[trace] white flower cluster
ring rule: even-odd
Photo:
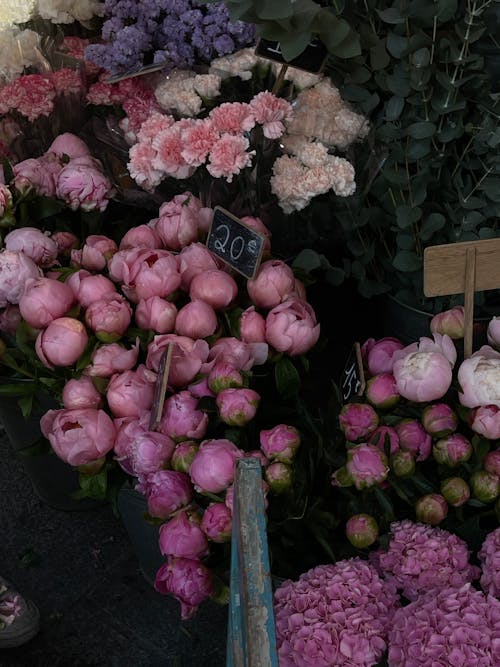
[[[40,36],[35,32],[31,30],[25,30],[21,31],[15,28],[4,28],[0,33],[0,85],[7,83],[21,75],[25,67],[41,64],[43,58],[40,52]]]
[[[183,116],[194,117],[201,111],[203,104],[203,99],[217,97],[220,93],[221,77],[215,74],[197,75],[194,71],[184,70],[174,70],[155,90],[155,96],[162,109]]]
[[[85,23],[91,20],[94,15],[99,16],[103,16],[104,12],[104,4],[97,0],[38,0],[38,13],[41,18],[47,19],[56,24],[66,24],[76,22]]]
[[[25,23],[30,19],[34,11],[36,0],[2,0],[0,3],[0,30],[11,27],[17,23]],[[0,52],[3,57],[3,50],[0,50]]]

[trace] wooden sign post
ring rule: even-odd
[[[165,397],[173,351],[174,343],[169,343],[167,348],[163,353],[159,364],[151,413],[149,427],[149,431],[156,431],[161,421]]]
[[[464,355],[466,359],[472,354],[473,338],[474,295],[476,291],[495,289],[500,288],[500,237],[478,241],[457,243],[427,247],[424,252],[424,293],[426,297],[444,296],[463,293],[464,297],[465,322],[464,327]]]

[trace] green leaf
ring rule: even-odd
[[[379,40],[379,42],[375,45],[370,48],[370,64],[372,70],[382,70],[386,68],[390,63],[390,57],[386,50],[385,44],[383,40]]]
[[[415,51],[412,55],[412,65],[416,68],[425,67],[430,64],[430,50],[427,48],[422,48]]]
[[[268,2],[260,5],[256,5],[256,14],[258,18],[266,20],[271,20],[289,17],[293,15],[294,11],[294,6],[287,0],[272,0],[272,2]]]
[[[405,205],[401,205],[396,208],[396,218],[398,226],[402,229],[410,227],[420,219],[422,215],[422,209],[418,207],[413,207]]]
[[[393,260],[392,264],[396,269],[400,271],[407,272],[418,271],[422,269],[422,259],[416,255],[416,253],[408,251],[399,251],[395,256]]]
[[[317,31],[322,41],[330,52],[334,52],[335,48],[341,44],[346,39],[354,37],[354,34],[350,26],[345,20],[337,18],[332,12],[327,9],[323,9],[316,15],[313,29]]]
[[[33,202],[32,210],[36,213],[34,216],[36,220],[42,220],[48,217],[50,217],[62,211],[65,207],[65,203],[58,199],[47,197],[38,197]]]
[[[285,40],[280,40],[281,51],[285,60],[289,62],[301,54],[305,50],[312,38],[311,32],[302,32],[289,37]]]
[[[287,357],[282,356],[277,362],[275,366],[275,381],[277,390],[283,397],[288,398],[297,394],[301,385],[300,376],[292,361]]]
[[[386,44],[387,51],[395,58],[400,59],[406,54],[408,47],[408,39],[391,31],[388,34]]]
[[[428,241],[432,237],[434,233],[438,231],[444,227],[446,223],[446,219],[443,214],[437,213],[433,213],[426,217],[420,229],[419,233],[419,237],[424,241]]]
[[[43,438],[38,439],[34,444],[28,447],[18,450],[18,453],[22,456],[40,456],[49,454],[51,451],[51,449],[49,441],[42,437]]]
[[[361,46],[359,38],[355,33],[350,33],[345,39],[336,46],[330,50],[330,53],[338,58],[347,59],[354,58],[361,55]],[[323,32],[320,35],[322,42],[325,38]]]
[[[79,480],[82,492],[84,493],[84,497],[91,497],[99,500],[103,500],[106,498],[107,484],[107,471],[105,467],[95,474],[89,474],[79,473]]]
[[[388,121],[392,121],[397,120],[400,116],[403,110],[405,103],[404,98],[393,95],[387,102],[385,106],[385,119]]]
[[[408,76],[402,72],[399,71],[387,76],[387,86],[390,92],[398,96],[405,98],[410,94],[411,90],[410,82]]]
[[[293,262],[293,268],[298,268],[303,270],[308,273],[316,269],[320,268],[322,264],[321,260],[321,256],[315,251],[311,249],[307,248],[299,253]]]
[[[29,417],[32,411],[33,403],[33,398],[35,397],[31,394],[18,399],[18,404],[21,410],[23,416],[26,420]]]
[[[408,126],[407,130],[407,134],[412,137],[419,140],[432,137],[435,133],[437,128],[435,124],[431,122],[425,121],[414,123]]]
[[[457,10],[457,0],[437,0],[438,10],[437,16],[442,23],[450,21],[454,17]]]
[[[24,396],[32,394],[36,391],[36,386],[35,382],[21,382],[23,383],[18,383],[0,384],[0,396],[4,396],[15,397]]]
[[[400,24],[405,22],[405,18],[399,9],[395,7],[391,7],[383,10],[376,9],[379,16],[383,22],[390,24]]]
[[[374,489],[374,493],[377,501],[383,511],[386,521],[391,521],[395,519],[395,515],[394,508],[392,503],[386,494],[377,485]]]

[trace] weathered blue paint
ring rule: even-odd
[[[266,518],[260,461],[252,458],[245,458],[238,461],[235,474],[233,510],[233,524],[231,550],[231,563],[230,600],[226,667],[278,667],[273,607],[273,600],[266,529]]]

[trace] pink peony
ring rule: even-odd
[[[379,531],[377,522],[370,514],[358,514],[357,515],[351,516],[346,523],[345,533],[350,543],[357,548],[366,548],[372,545],[378,538]]]
[[[86,376],[82,376],[78,379],[73,378],[67,381],[62,392],[62,401],[65,409],[70,409],[92,408],[96,409],[101,408],[103,404],[103,399],[90,378]]]
[[[458,433],[454,433],[441,439],[434,443],[432,452],[434,458],[438,463],[447,465],[450,467],[455,467],[467,461],[471,456],[473,452],[473,448],[471,442],[464,436]]]
[[[235,135],[225,134],[215,142],[209,154],[209,162],[206,168],[210,175],[216,178],[224,177],[228,183],[231,183],[234,175],[238,175],[242,169],[251,165],[253,156],[256,151],[246,151],[249,147],[249,140],[245,137],[241,135]]]
[[[161,433],[149,431],[146,431],[137,435],[130,443],[127,453],[132,471],[135,476],[147,475],[166,467],[169,463],[171,459],[175,445],[171,438]]]
[[[176,257],[167,250],[158,250],[146,248],[136,248],[118,251],[109,262],[109,275],[113,281],[122,283],[122,290],[131,301],[137,303],[142,299],[147,299],[152,296],[168,297],[179,287],[181,279],[178,269]]]
[[[500,396],[498,392],[498,384],[500,377],[500,353],[485,345],[483,346],[469,358],[463,361],[458,372],[458,381],[462,390],[459,395],[459,399],[462,405],[471,408],[490,405],[500,406]]]
[[[33,260],[21,251],[16,251],[2,250],[0,253],[0,308],[4,308],[10,304],[18,304],[23,294],[26,282],[30,279],[41,277],[42,273],[41,269],[37,266]]]
[[[500,346],[500,317],[493,317],[489,323],[487,329],[487,336],[488,344],[492,347],[498,349]]]
[[[208,270],[197,274],[190,280],[189,293],[191,300],[199,300],[204,301],[216,310],[222,310],[228,307],[234,300],[238,293],[238,287],[234,279],[227,273],[221,270]]]
[[[201,522],[200,527],[211,541],[218,543],[223,543],[230,540],[232,532],[232,511],[223,503],[211,503],[204,511]]]
[[[431,453],[432,445],[431,436],[425,430],[419,421],[411,419],[404,419],[395,425],[395,429],[398,435],[401,449],[412,452],[415,456],[417,461],[422,461],[427,459]]]
[[[241,341],[248,342],[261,343],[265,342],[265,320],[263,316],[255,310],[254,305],[242,312],[239,324],[240,334]]]
[[[399,442],[399,438],[396,431],[393,427],[383,425],[377,427],[371,434],[368,441],[368,444],[372,444],[376,446],[385,453],[387,446],[391,455],[400,450]]]
[[[493,597],[500,598],[500,528],[497,528],[487,535],[478,554],[478,557],[481,563],[482,572],[480,583],[485,593]]]
[[[171,557],[166,564],[158,570],[155,581],[155,589],[162,594],[172,594],[181,603],[181,618],[185,620],[192,617],[200,603],[214,594],[215,588],[211,571],[198,560]]]
[[[421,595],[428,592],[437,592],[444,588],[451,587],[458,589],[477,577],[477,569],[469,564],[469,551],[466,543],[457,536],[442,529],[406,520],[391,523],[391,536],[387,548],[372,554],[371,559],[381,576],[401,590],[402,594],[410,600],[416,600]]]
[[[264,469],[264,477],[271,491],[277,494],[283,493],[291,489],[293,484],[293,473],[290,465],[280,461],[273,461]]]
[[[39,333],[35,345],[36,352],[39,358],[46,367],[51,368],[54,366],[69,366],[75,363],[80,357],[88,343],[88,336],[84,325],[78,320],[68,317],[61,317],[53,320],[48,324],[47,328]]]
[[[442,398],[450,387],[452,379],[452,367],[447,357],[439,351],[415,351],[398,358],[396,353],[393,369],[397,389],[402,396],[411,401],[420,402],[426,402]],[[400,354],[405,352],[401,349]]]
[[[178,510],[187,505],[191,502],[193,495],[193,489],[188,476],[184,473],[168,470],[159,470],[145,476],[136,489],[147,497],[149,514],[154,517],[163,519],[167,519]]]
[[[79,244],[79,240],[77,236],[71,232],[58,231],[60,232],[54,232],[51,236],[52,240],[56,243],[58,250],[58,256],[69,257],[72,250],[77,248]]]
[[[377,408],[384,409],[388,409],[393,407],[398,403],[400,396],[397,390],[394,376],[390,373],[382,373],[373,376],[367,381],[365,395],[368,401]]]
[[[206,432],[208,424],[208,415],[202,411],[197,409],[198,400],[187,391],[182,391],[172,395],[165,401],[162,418],[159,427],[160,432],[164,433],[177,442],[192,439],[199,439],[203,438]]]
[[[36,228],[32,227],[24,227],[15,229],[7,234],[4,241],[6,250],[14,252],[22,252],[29,257],[39,266],[46,268],[54,265],[56,261],[58,253],[58,247],[54,240]]]
[[[386,455],[377,447],[366,444],[360,444],[348,450],[347,457],[346,469],[355,486],[358,490],[371,487],[385,481],[389,472]]]
[[[203,441],[189,469],[189,473],[196,490],[200,492],[220,493],[233,483],[236,460],[243,456],[243,452],[236,447],[231,441],[224,439],[214,439]]]
[[[248,280],[247,285],[248,294],[255,305],[260,308],[269,309],[273,308],[289,298],[294,294],[295,286],[295,279],[291,268],[281,260],[268,260],[261,265],[255,278]]]
[[[239,370],[235,368],[230,364],[223,361],[217,361],[210,371],[207,380],[208,386],[213,393],[216,394],[224,389],[233,388],[239,388],[243,387],[244,383],[243,377]]]
[[[66,314],[73,304],[74,297],[71,288],[64,283],[47,278],[35,278],[26,280],[24,293],[19,302],[20,313],[29,325],[35,328],[41,328],[45,327],[53,320]]]
[[[457,306],[451,309],[435,315],[431,320],[430,325],[430,331],[433,333],[446,334],[453,339],[459,339],[464,337],[464,306]]]
[[[483,503],[490,503],[495,501],[500,495],[500,478],[496,473],[485,470],[478,470],[471,474],[469,481],[473,497],[482,502]]]
[[[317,322],[315,312],[308,302],[292,298],[275,307],[269,312],[266,318],[266,340],[277,352],[285,352],[291,356],[306,354],[317,342],[320,334],[320,326]]]
[[[469,419],[469,423],[473,431],[489,439],[495,440],[500,438],[500,408],[495,405],[486,405],[474,409],[470,412]]]
[[[116,459],[127,474],[133,475],[134,473],[131,462],[132,448],[134,444],[140,437],[148,432],[150,419],[151,415],[150,412],[143,412],[139,418],[127,417],[115,419],[114,421],[117,432],[114,447],[114,453]]]
[[[268,430],[261,430],[259,436],[261,449],[265,456],[269,459],[288,463],[292,461],[300,445],[301,440],[299,431],[295,427],[285,424],[279,424]]]
[[[188,204],[191,193],[186,192],[184,195],[178,195],[173,200],[163,203],[159,210],[159,216],[154,222],[154,228],[165,248],[169,250],[179,251],[184,247],[196,241],[198,237],[198,220],[197,211]]]
[[[101,274],[91,275],[85,270],[79,270],[71,275],[64,283],[71,288],[76,299],[84,310],[88,308],[95,302],[112,297],[118,297],[114,283]]]
[[[188,440],[177,444],[172,455],[170,464],[172,469],[181,472],[188,473],[191,464],[199,449],[198,442]]]
[[[211,305],[200,299],[196,299],[183,306],[178,312],[175,321],[175,332],[180,335],[196,339],[206,338],[213,335],[216,331],[218,327],[217,315]]]
[[[266,343],[246,343],[234,337],[221,337],[211,347],[208,356],[207,372],[209,372],[215,363],[222,361],[231,365],[238,370],[248,371],[255,365],[259,365],[264,364],[268,356],[268,347]]]
[[[132,228],[124,234],[120,241],[119,249],[123,250],[137,247],[141,247],[153,249],[161,247],[161,241],[159,236],[155,229],[148,225],[144,224]]]
[[[208,271],[214,270],[219,268],[216,258],[206,247],[200,243],[192,243],[182,249],[178,257],[178,261],[179,271],[181,275],[181,286],[185,291],[189,291],[190,284],[195,275]]]
[[[29,158],[14,165],[13,170],[15,187],[20,193],[32,192],[37,195],[51,197],[55,196],[56,190],[56,179],[63,166],[57,163],[50,163],[47,159],[41,158]]]
[[[171,302],[158,296],[152,296],[139,301],[135,310],[135,319],[138,326],[142,329],[150,329],[157,333],[170,333],[174,331],[177,314],[177,307]]]
[[[363,344],[362,353],[371,375],[375,375],[379,373],[392,373],[394,352],[403,349],[404,345],[397,338],[383,338],[377,341],[370,339]]]
[[[90,155],[90,151],[87,145],[76,135],[69,133],[64,133],[57,136],[47,150],[47,153],[55,153],[59,159],[66,156],[72,159]]]
[[[200,526],[200,519],[196,513],[191,511],[182,510],[174,515],[169,521],[161,526],[159,532],[159,545],[162,555],[167,556],[174,556],[195,559],[201,558],[208,555],[208,541],[206,536]]]
[[[104,296],[99,300],[95,301],[89,305],[85,313],[85,321],[88,327],[94,331],[98,339],[106,343],[110,343],[115,342],[120,339],[130,325],[132,314],[132,310],[127,300],[121,295],[117,293],[111,293]]]
[[[285,667],[335,667],[355,665],[369,667],[380,661],[387,646],[387,638],[393,615],[399,604],[396,594],[378,575],[374,568],[358,557],[333,564],[318,566],[301,575],[297,582],[285,581],[274,593],[274,603],[277,643],[280,666]]]
[[[488,452],[485,457],[483,463],[484,468],[486,471],[494,474],[500,478],[500,449]]]
[[[347,441],[357,442],[366,439],[377,427],[379,423],[379,416],[371,405],[359,403],[348,403],[341,409],[339,417],[340,428],[341,428]]]
[[[450,477],[443,480],[440,486],[440,492],[448,504],[453,507],[459,507],[466,503],[470,498],[471,493],[470,488],[466,481],[460,477]]]
[[[102,172],[98,161],[90,161],[88,157],[79,157],[71,160],[58,174],[56,184],[56,195],[65,201],[71,210],[97,211],[104,211],[113,192],[111,183]]]
[[[182,387],[190,383],[200,371],[203,363],[207,358],[209,350],[208,342],[201,340],[194,341],[190,338],[173,334],[167,334],[154,337],[153,341],[149,344],[146,365],[157,372],[161,358],[170,343],[173,343],[173,349],[170,369],[168,381],[170,386],[177,387]]]
[[[131,349],[127,349],[118,343],[113,343],[100,345],[94,349],[91,359],[91,363],[85,368],[85,374],[97,377],[110,377],[116,373],[122,373],[133,368],[137,361],[139,350],[139,339],[136,339],[135,346]]]
[[[429,493],[419,498],[415,504],[415,514],[417,521],[435,526],[445,519],[448,513],[448,505],[445,498],[441,494],[433,493]]]
[[[107,262],[118,249],[116,243],[111,239],[102,235],[91,235],[86,238],[85,243],[82,249],[72,251],[71,258],[73,262],[91,271],[101,271],[106,267]]]
[[[244,426],[255,417],[260,400],[260,395],[252,389],[246,388],[228,388],[221,391],[217,394],[216,401],[220,419],[225,423],[231,426]]]
[[[105,411],[89,408],[83,409],[72,409],[50,410],[41,418],[40,425],[43,434],[49,441],[56,454],[64,461],[72,466],[86,465],[106,455],[113,447],[116,431],[113,421]]]
[[[109,407],[112,413],[116,417],[139,417],[143,412],[151,409],[154,393],[156,379],[156,375],[145,367],[144,365],[140,365],[135,371],[131,370],[112,376],[106,391],[106,396]]]
[[[422,413],[422,424],[427,432],[432,436],[440,438],[450,435],[455,432],[458,426],[458,417],[451,407],[445,403],[438,403],[426,407]]]

